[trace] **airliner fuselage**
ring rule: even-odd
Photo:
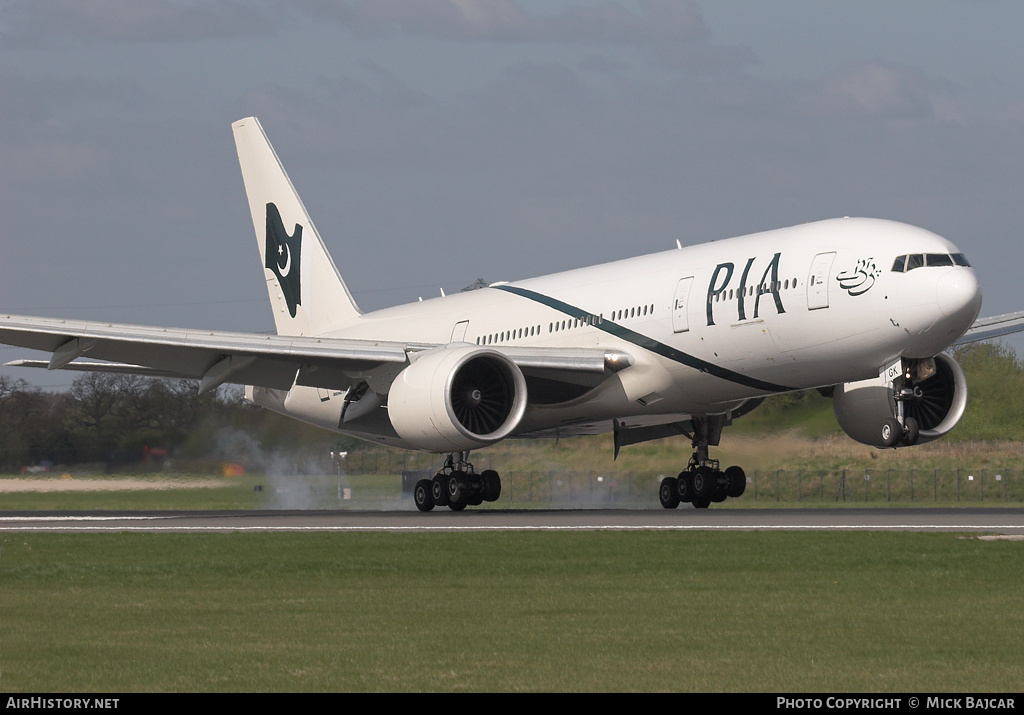
[[[900,358],[926,358],[939,353],[961,336],[977,317],[982,298],[974,272],[953,243],[924,229],[882,219],[842,218],[723,240],[441,297],[359,315],[330,334],[335,337],[416,342],[428,344],[465,343],[485,347],[608,348],[632,355],[634,364],[574,399],[554,404],[530,404],[513,435],[558,430],[562,435],[612,430],[612,419],[630,425],[661,416],[724,412],[750,398],[773,393],[829,386],[876,377],[884,366]],[[321,395],[308,401],[306,418],[326,427],[345,430],[339,419],[345,395],[338,391],[324,400]],[[375,420],[379,441],[416,448],[396,435],[386,420]],[[897,256],[919,256],[923,264],[912,270],[893,270]],[[352,425],[352,433],[369,438],[365,425]]]

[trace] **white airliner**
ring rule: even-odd
[[[672,435],[685,435],[695,451],[680,475],[660,483],[660,501],[667,509],[687,501],[699,508],[743,493],[746,479],[741,467],[721,469],[708,450],[719,443],[722,429],[775,393],[815,388],[832,395],[839,424],[855,440],[881,447],[910,445],[943,436],[956,424],[966,405],[966,383],[960,367],[943,351],[959,341],[988,338],[1022,329],[1024,312],[976,322],[982,300],[975,273],[957,247],[934,233],[894,221],[840,218],[669,251],[364,313],[359,310],[258,121],[249,117],[232,125],[278,335],[187,330],[0,315],[0,342],[52,352],[49,362],[24,360],[8,364],[59,369],[103,371],[200,380],[200,392],[228,383],[246,385],[246,396],[256,404],[306,422],[374,442],[448,455],[438,475],[415,485],[415,504],[424,512],[443,504],[455,510],[499,498],[502,482],[495,471],[474,472],[468,453],[508,437],[562,436],[614,432],[615,454],[623,446]]]

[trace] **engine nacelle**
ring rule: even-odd
[[[957,423],[965,410],[967,399],[967,382],[961,367],[947,354],[935,356],[935,374],[911,386],[915,393],[904,401],[905,416],[914,418],[920,429],[918,443],[930,441],[947,434]],[[881,426],[885,420],[893,418],[896,413],[896,402],[892,384],[882,384],[880,377],[867,380],[836,386],[833,395],[833,407],[836,418],[842,429],[853,439],[872,446],[885,447],[881,435]]]
[[[388,412],[391,423],[401,438],[417,449],[436,452],[456,452],[479,448],[501,440],[513,431],[523,416],[527,402],[526,382],[518,366],[507,357],[494,350],[468,345],[460,345],[435,349],[419,355],[394,381],[388,394]]]

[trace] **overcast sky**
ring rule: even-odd
[[[975,265],[983,285],[984,316],[1024,309],[1022,233],[1024,214],[1024,3],[999,0],[926,0],[826,3],[817,0],[649,1],[377,0],[358,2],[198,0],[0,0],[0,310],[11,313],[243,331],[272,331],[273,325],[229,124],[238,118],[258,116],[362,309],[373,309],[457,290],[476,280],[513,280],[688,244],[842,215],[891,218],[926,227],[954,241]],[[0,363],[27,355],[20,349],[0,348]],[[45,374],[23,370],[9,373],[46,385]]]

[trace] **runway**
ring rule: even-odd
[[[480,510],[457,513],[446,510],[424,513],[414,511],[221,511],[163,512],[0,512],[0,532],[71,532],[75,533],[130,532],[185,533],[196,532],[330,532],[585,531],[720,531],[771,530],[820,531],[930,531],[1004,535],[1024,539],[1024,508],[910,509],[879,508],[875,509],[764,509],[594,510]]]

